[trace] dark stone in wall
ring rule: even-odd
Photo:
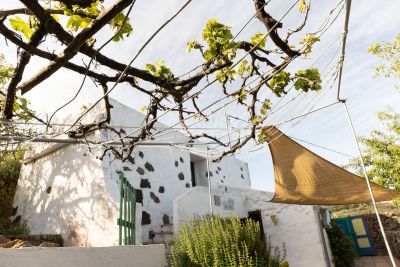
[[[243,171],[243,169],[244,168],[240,167],[240,170]]]
[[[144,153],[141,151],[139,151],[139,155],[142,159],[144,157]]]
[[[223,176],[223,179],[227,178],[225,177],[227,176]]]
[[[241,173],[241,178],[244,179],[243,173],[242,175]]]
[[[179,180],[184,180],[184,175],[181,171],[178,175]]]
[[[21,215],[17,215],[19,216],[16,216],[14,220],[11,222],[11,226],[12,226],[14,227],[19,225],[21,221]]]
[[[151,218],[150,214],[145,211],[142,211],[142,220],[141,225],[146,225],[151,224]]]
[[[51,192],[52,187],[50,186],[46,189],[46,193],[48,194],[52,193]]]
[[[182,157],[179,158],[181,163],[184,163],[184,161]]]
[[[149,239],[152,240],[154,239],[155,235],[155,234],[153,230],[150,230],[148,234]]]
[[[143,168],[139,167],[135,170],[141,175],[144,175],[145,172]]]
[[[151,188],[151,185],[149,181],[147,180],[149,179],[141,179],[140,186],[140,188]]]
[[[221,171],[221,168],[219,166],[217,167],[218,171]]]
[[[163,217],[163,224],[166,225],[170,224],[169,217],[168,215],[164,214]]]
[[[139,203],[143,204],[143,194],[142,190],[138,189],[134,189],[136,190],[136,202]]]
[[[12,211],[11,209],[11,216],[15,216],[18,210],[18,205],[15,207],[11,207]]]
[[[132,156],[128,156],[127,160],[131,163],[134,164],[135,164],[135,160]]]
[[[129,167],[125,166],[123,168],[124,171],[131,171],[131,169]]]
[[[158,192],[160,193],[164,193],[165,191],[165,190],[164,186],[160,186]]]
[[[178,161],[175,161],[175,167],[178,167],[179,164]]]
[[[185,186],[186,188],[190,188],[190,184],[188,183],[186,183]]]
[[[210,171],[209,172],[209,176],[212,177],[213,177],[213,173]],[[206,177],[208,177],[207,172],[205,174]]]
[[[125,135],[126,131],[122,128],[120,128],[120,133],[124,133]]]
[[[152,200],[156,203],[160,203],[160,199],[152,192],[150,192],[150,196]]]
[[[148,171],[153,172],[154,171],[154,167],[152,166],[153,165],[148,162],[146,162],[145,165],[145,167]]]
[[[225,183],[224,182],[221,178],[221,183]]]
[[[218,170],[216,170],[216,174],[219,174]]]

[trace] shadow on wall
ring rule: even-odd
[[[90,155],[85,147],[76,145],[70,145],[51,154],[27,163],[22,168],[17,190],[13,205],[17,209],[17,216],[21,216],[21,220],[26,220],[32,234],[62,234],[65,246],[92,246],[115,245],[118,240],[118,229],[116,224],[110,225],[109,221],[116,222],[118,214],[118,207],[106,189],[100,160],[96,160]]]

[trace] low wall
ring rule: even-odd
[[[372,238],[374,247],[376,248],[378,255],[388,255],[379,226],[377,218],[375,214],[364,214],[363,216],[366,222],[368,229],[369,233]],[[391,213],[385,213],[380,215],[383,225],[386,232],[392,232],[394,233],[400,231],[400,226],[399,219],[398,215]],[[393,237],[393,242],[398,239],[398,235],[392,233]],[[392,250],[394,250],[393,245],[394,244],[390,244]],[[400,254],[396,256],[398,257],[400,256]],[[399,246],[399,244],[396,245]]]
[[[0,249],[0,267],[18,267],[22,266],[37,267],[63,267],[80,266],[103,267],[135,266],[146,267],[161,267],[166,266],[165,249],[164,245],[149,245],[145,246],[125,246],[105,247],[89,248],[75,247],[53,248],[33,248],[11,249]]]

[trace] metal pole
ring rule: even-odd
[[[344,105],[349,124],[353,134],[354,139],[358,149],[359,157],[365,177],[365,178],[371,198],[378,222],[385,244],[387,250],[392,264],[395,267],[397,266],[394,259],[391,249],[388,242],[384,228],[382,223],[372,190],[368,176],[365,166],[361,151],[356,135],[352,121],[345,101],[341,101]]]
[[[226,107],[225,105],[224,108],[225,120],[227,132],[229,144],[229,147],[232,148],[231,139],[230,132],[229,117],[227,116]]]
[[[349,20],[351,5],[351,0],[347,0],[346,3],[346,10],[344,26],[343,35],[341,52],[340,61],[339,73],[338,80],[338,84],[337,99],[339,102],[340,98],[340,93],[342,76],[344,60],[345,56],[345,52],[347,37]]]
[[[210,211],[212,215],[213,213],[212,196],[211,187],[210,171],[209,168],[209,161],[208,148],[206,145],[206,157],[207,169],[208,185],[209,197]]]

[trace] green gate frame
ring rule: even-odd
[[[119,173],[120,187],[120,198],[119,217],[117,223],[119,226],[119,245],[135,245],[136,237],[135,233],[136,205],[136,191],[127,180],[123,173],[121,172]]]

